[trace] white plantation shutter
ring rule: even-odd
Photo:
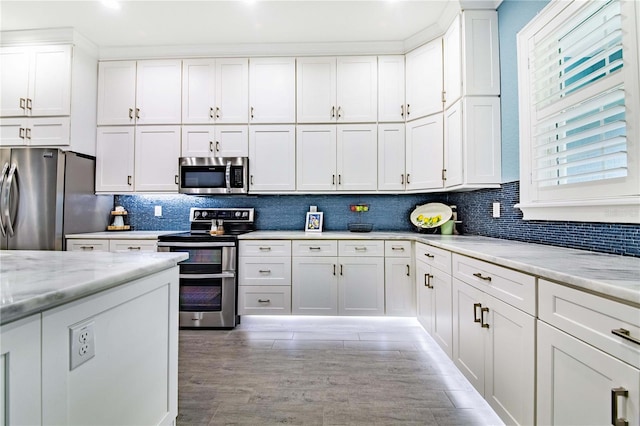
[[[532,104],[536,116],[532,137],[532,180],[539,188],[572,184],[623,177],[627,176],[627,148],[625,94],[621,71],[623,67],[622,26],[619,0],[604,1],[593,1],[535,45],[530,63]]]

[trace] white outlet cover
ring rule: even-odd
[[[94,321],[85,321],[85,322],[71,326],[69,329],[70,347],[70,370],[74,369],[86,362],[95,356],[95,346]]]
[[[158,217],[162,216],[162,206],[155,206],[154,210],[154,214],[157,218]]]
[[[500,203],[498,202],[494,202],[493,205],[493,210],[492,214],[494,218],[499,218],[500,216]]]

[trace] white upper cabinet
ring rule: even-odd
[[[405,124],[401,123],[387,123],[378,125],[378,189],[384,191],[404,191],[406,183],[405,158]]]
[[[297,123],[322,123],[341,122],[345,123],[360,122],[375,122],[377,118],[377,58],[364,56],[343,57],[297,58]]]
[[[441,112],[443,108],[442,99],[442,88],[443,74],[442,65],[443,61],[442,42],[442,38],[438,38],[406,54],[406,120],[412,120],[436,113]]]
[[[405,98],[405,55],[393,55],[389,56],[378,56],[378,122],[404,122],[406,109]]]
[[[134,160],[135,128],[132,126],[113,126],[111,127],[99,127],[97,131],[96,174],[96,192],[119,193],[128,193],[134,191]]]
[[[463,95],[500,95],[500,89],[498,22],[496,10],[469,10],[462,13],[461,37],[462,43],[462,52],[459,56],[462,60],[462,71]]]
[[[377,189],[377,127],[374,123],[353,125],[337,125],[337,189],[341,191],[371,191]]]
[[[53,45],[51,46],[3,47],[0,51],[0,82],[2,89],[0,93],[0,117],[41,116],[69,116],[71,109],[71,83],[72,45]]]
[[[406,128],[406,189],[410,191],[443,188],[443,183],[442,175],[443,171],[443,114],[439,113],[407,123]]]
[[[250,126],[249,133],[250,191],[255,192],[286,192],[295,191],[295,166],[296,158],[295,135],[295,125],[256,125]],[[288,166],[283,168],[283,164]]]
[[[460,15],[457,15],[452,23],[443,37],[443,64],[444,72],[443,77],[444,81],[443,98],[445,102],[445,109],[450,107],[455,101],[459,99],[462,93],[462,53],[461,38]]]
[[[135,170],[135,191],[178,192],[178,158],[180,154],[180,126],[140,126],[136,128],[134,164]]]
[[[334,191],[337,183],[336,172],[336,125],[303,125],[296,127],[297,138],[296,139],[296,149],[297,191]]]
[[[215,126],[191,125],[182,127],[181,157],[244,157],[248,156],[248,126],[244,125],[225,125]]]
[[[182,100],[182,122],[186,124],[221,124],[225,123],[242,124],[248,122],[249,76],[248,58],[227,58],[225,59],[192,59],[183,61]]]
[[[249,99],[250,109],[249,116],[251,124],[278,123],[295,123],[295,109],[296,71],[295,58],[251,58],[249,64]]]
[[[180,124],[181,118],[181,60],[151,60],[147,61],[125,61],[99,62],[98,95],[98,125],[157,124]]]

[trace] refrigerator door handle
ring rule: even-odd
[[[10,169],[5,183],[2,189],[2,198],[4,202],[2,214],[3,214],[6,220],[5,226],[6,228],[5,232],[7,233],[10,238],[14,236],[13,222],[15,218],[11,218],[11,211],[10,206],[12,202],[10,195],[13,184],[14,186],[14,181],[16,170],[16,164],[12,164]],[[19,203],[19,192],[16,186],[16,199],[14,203]],[[16,206],[19,204],[15,204]]]
[[[6,230],[4,218],[4,205],[6,204],[4,198],[4,186],[6,182],[6,178],[7,172],[9,168],[9,164],[10,163],[6,162],[3,167],[0,176],[0,229],[3,237],[7,236],[6,235]]]

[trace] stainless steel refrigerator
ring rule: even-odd
[[[62,250],[66,248],[64,234],[105,231],[109,221],[109,213],[113,206],[113,196],[95,195],[95,157],[57,149],[37,148],[2,148],[0,152],[0,164],[2,168],[0,176],[0,249],[35,250]]]

